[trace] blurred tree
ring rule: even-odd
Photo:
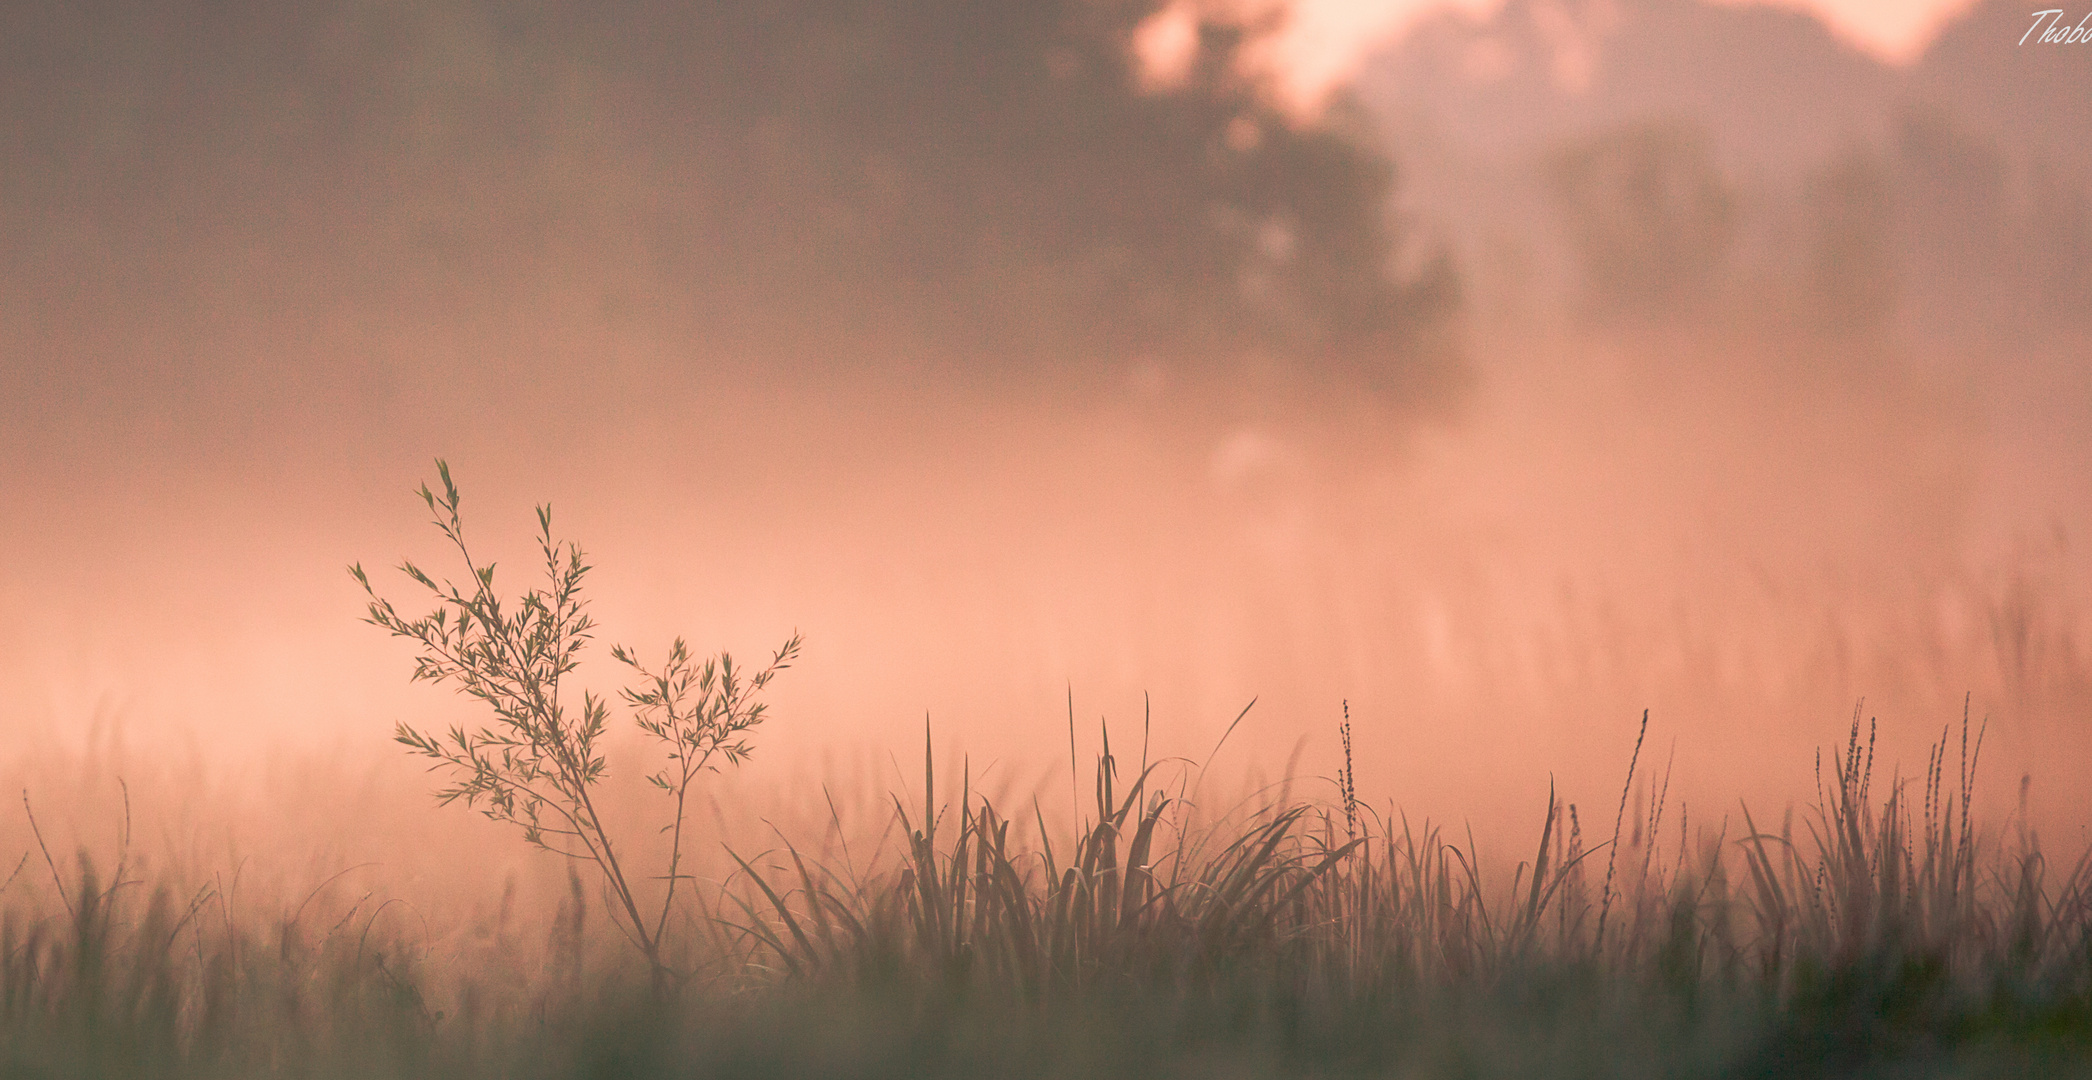
[[[2005,201],[2008,168],[2004,153],[1994,140],[1967,128],[1944,108],[1916,106],[1906,109],[1895,124],[1896,162],[1922,254],[1966,268],[1996,261],[1998,244],[2004,239]]]
[[[1589,313],[1598,318],[1663,316],[1684,313],[1711,297],[1722,280],[1736,236],[1735,202],[1703,138],[1694,128],[1648,121],[1623,127],[1563,145],[1548,157],[1546,171],[1581,270]]]
[[[1885,328],[1897,300],[1892,235],[1893,218],[1888,175],[1879,161],[1863,150],[1853,149],[1811,176],[1804,186],[1804,197],[1812,223],[1813,243],[1804,302],[1818,328],[1837,335],[1876,334]]]
[[[2035,318],[2079,330],[2092,320],[2092,308],[2084,300],[2092,291],[2092,171],[2063,162],[2040,161],[2031,170],[2027,218],[2020,229],[2020,241],[2026,253],[2022,271],[2032,277],[2027,292]]]
[[[1905,108],[1892,127],[1896,225],[1903,259],[1920,294],[1912,297],[1914,312],[1928,337],[1978,328],[1986,334],[2014,328],[2025,317],[2019,309],[2026,291],[2021,253],[2011,251],[2011,217],[2008,211],[2011,167],[2006,154],[1992,134],[1970,128],[1947,107],[1916,103]]]
[[[792,0],[755,9],[728,5],[693,9],[649,30],[661,68],[647,77],[659,126],[696,125],[713,214],[679,238],[702,260],[719,253],[761,293],[785,300],[810,287],[855,319],[904,322],[910,332],[977,362],[1051,366],[1096,357],[1148,356],[1188,365],[1236,355],[1274,356],[1320,373],[1344,364],[1367,383],[1409,394],[1430,390],[1449,373],[1415,349],[1449,315],[1456,293],[1444,268],[1404,281],[1392,273],[1401,239],[1387,219],[1394,174],[1388,162],[1329,126],[1296,124],[1277,112],[1234,62],[1249,31],[1207,21],[1186,76],[1164,91],[1146,87],[1129,42],[1159,5],[1151,0],[976,3],[959,0]]]

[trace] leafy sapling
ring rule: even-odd
[[[802,639],[795,633],[760,671],[749,675],[726,654],[695,664],[683,639],[677,639],[658,674],[642,665],[630,649],[614,645],[611,654],[638,674],[638,685],[620,691],[641,731],[665,749],[667,764],[647,779],[673,799],[666,883],[657,909],[636,892],[592,794],[608,773],[598,746],[611,710],[604,699],[583,688],[579,714],[569,713],[561,681],[575,670],[595,627],[580,592],[589,567],[578,544],[553,540],[549,505],[536,508],[547,583],[508,605],[494,592],[494,563],[478,564],[463,538],[458,493],[445,460],[436,461],[442,494],[423,484],[418,493],[466,567],[470,588],[435,579],[408,560],[399,569],[435,596],[436,610],[411,620],[376,593],[360,563],[349,568],[370,598],[365,621],[420,645],[413,680],[452,683],[493,709],[495,721],[476,730],[457,725],[444,735],[399,723],[395,738],[452,781],[435,792],[441,805],[461,800],[491,819],[520,827],[527,843],[598,867],[615,923],[646,959],[657,995],[684,978],[668,965],[662,941],[678,889],[688,794],[700,774],[717,770],[716,759],[735,766],[753,752],[747,736],[767,715],[757,696],[798,654]]]

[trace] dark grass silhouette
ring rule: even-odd
[[[1202,809],[1199,771],[1179,761],[1126,766],[1108,749],[1096,760],[1088,819],[1075,835],[1027,846],[1012,842],[1010,815],[958,777],[956,798],[926,763],[921,797],[895,798],[888,837],[855,855],[791,843],[735,858],[742,872],[713,890],[686,892],[688,948],[703,973],[667,997],[652,989],[646,965],[608,966],[582,979],[578,957],[529,979],[434,965],[357,913],[334,924],[197,917],[208,905],[119,873],[105,880],[84,852],[67,872],[47,852],[25,854],[0,924],[0,1069],[10,1076],[1071,1076],[1082,1075],[1761,1076],[2092,1075],[2092,869],[2052,867],[2030,836],[2009,847],[1977,830],[1968,805],[1983,732],[1964,725],[1958,753],[1942,738],[1923,778],[1875,777],[1869,735],[1856,720],[1812,807],[1774,832],[1753,823],[1712,834],[1669,822],[1659,781],[1611,837],[1586,840],[1576,810],[1552,799],[1533,854],[1503,882],[1471,843],[1356,805],[1356,838],[1346,839],[1344,805],[1269,794],[1220,813]],[[576,933],[585,897],[579,888],[554,937]],[[36,868],[49,873],[48,903],[24,887]]]

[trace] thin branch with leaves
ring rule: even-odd
[[[679,637],[658,674],[642,666],[631,649],[614,645],[612,655],[638,672],[641,684],[621,691],[642,731],[665,746],[668,764],[647,778],[673,799],[670,853],[659,912],[648,919],[591,793],[609,772],[598,745],[611,712],[605,699],[584,688],[578,715],[568,713],[561,680],[575,671],[595,628],[581,591],[589,567],[578,544],[553,539],[550,506],[536,508],[546,584],[507,606],[494,589],[495,565],[478,563],[463,537],[459,493],[445,461],[437,460],[441,494],[423,484],[418,491],[436,526],[463,562],[470,584],[464,589],[405,560],[398,569],[433,595],[438,605],[428,615],[409,619],[376,592],[360,563],[349,570],[370,597],[365,621],[419,644],[414,681],[449,682],[494,710],[495,723],[474,729],[455,724],[446,735],[399,723],[394,738],[452,778],[435,793],[441,805],[461,801],[495,821],[518,826],[528,844],[597,866],[612,902],[613,920],[650,964],[657,994],[681,979],[664,960],[663,937],[679,883],[688,791],[717,759],[736,766],[753,752],[747,735],[767,714],[756,696],[797,656],[802,639],[796,633],[774,655],[769,666],[750,677],[726,654],[696,663]]]

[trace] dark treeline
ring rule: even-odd
[[[59,360],[164,397],[229,384],[225,324],[295,324],[313,339],[382,321],[454,335],[517,333],[549,307],[578,306],[608,336],[671,342],[662,363],[730,356],[820,374],[930,369],[969,379],[1112,373],[1139,359],[1191,378],[1241,370],[1309,373],[1404,404],[1440,401],[1458,384],[1458,361],[1436,343],[1457,295],[1450,270],[1414,256],[1388,217],[1393,165],[1334,126],[1289,123],[1232,62],[1249,30],[1209,23],[1190,77],[1165,93],[1145,88],[1129,42],[1153,0],[1090,2],[493,3],[208,3],[16,5],[0,50],[0,177],[8,191],[0,252],[12,281],[0,304],[38,316],[3,345],[9,389],[48,392]]]

